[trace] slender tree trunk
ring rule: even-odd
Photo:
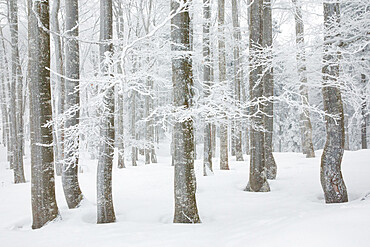
[[[310,113],[307,109],[308,105],[309,105],[308,100],[307,78],[306,65],[305,53],[304,48],[304,28],[302,16],[302,12],[301,5],[299,0],[292,0],[295,10],[295,24],[296,34],[297,56],[297,64],[300,83],[300,93],[302,98],[303,106],[303,110],[300,115],[300,119],[302,138],[302,146],[303,152],[307,158],[311,158],[315,157],[315,155],[312,140],[312,127],[310,117]]]
[[[57,92],[58,96],[57,107],[57,114],[64,114],[65,94],[64,68],[62,51],[61,38],[56,34],[60,34],[59,22],[58,18],[60,6],[60,0],[54,0],[53,3],[51,13],[51,30],[54,32],[52,36],[54,41],[54,52],[56,68],[56,71],[59,75],[56,76],[57,80]],[[56,127],[57,144],[56,142],[57,152],[58,156],[56,158],[56,174],[61,177],[62,171],[62,162],[64,159],[64,128],[59,123]]]
[[[79,43],[75,38],[79,36],[78,19],[78,0],[66,0],[66,29],[68,37],[65,43],[66,47],[66,70],[65,68],[66,76],[65,86],[66,98],[66,110],[70,110],[74,109],[66,120],[65,125],[66,133],[65,144],[66,142],[65,157],[65,162],[63,162],[62,177],[63,188],[66,200],[69,208],[74,208],[78,207],[83,198],[83,196],[79,186],[78,179],[79,144],[79,135],[78,130],[79,126],[80,108],[79,67],[80,62],[79,53]]]
[[[100,126],[100,136],[101,140],[100,145],[97,176],[97,224],[115,222],[116,219],[113,205],[112,190],[112,173],[114,149],[114,133],[114,87],[108,85],[104,88],[103,109]],[[112,0],[100,0],[100,40],[110,43],[99,45],[102,68],[102,73],[107,76],[109,84],[110,70],[110,65],[105,61],[109,60],[113,52],[113,45],[109,42],[113,37],[113,25]]]
[[[241,85],[243,82],[243,77],[242,62],[240,54],[240,50],[241,34],[239,21],[238,2],[237,0],[232,0],[232,12],[233,26],[234,48],[233,52],[234,58],[234,67],[235,83],[235,87],[236,103],[239,104],[241,103]],[[241,121],[236,119],[235,124],[235,153],[237,161],[243,161],[242,140],[242,134]]]
[[[198,213],[195,194],[196,186],[194,167],[194,143],[193,120],[189,119],[180,122],[176,122],[174,128],[174,165],[175,179],[174,183],[175,199],[175,206],[174,223],[200,223],[200,219]],[[177,14],[171,21],[171,39],[173,44],[170,49],[175,53],[172,59],[172,77],[174,92],[174,106],[189,109],[191,106],[192,93],[191,89],[193,85],[192,68],[192,59],[188,52],[191,50],[190,43],[190,18],[188,8],[181,13]],[[171,0],[171,11],[175,11],[180,7],[180,3],[188,5],[190,1],[184,0],[179,1]]]
[[[49,29],[49,5],[48,1],[34,1],[28,0],[28,42],[29,48],[28,73],[28,77],[30,85],[30,118],[31,152],[31,196],[33,220],[32,227],[34,229],[40,228],[58,216],[58,209],[55,197],[53,143],[51,128],[44,125],[52,119],[50,77],[50,71],[47,69],[50,68],[50,34],[42,28]]]
[[[264,147],[265,157],[266,175],[268,179],[276,179],[277,173],[277,166],[274,157],[272,153],[273,121],[273,100],[271,99],[265,103],[263,108],[265,114],[263,117],[265,131],[264,134]],[[272,19],[271,0],[264,0],[263,17],[263,39],[262,44],[265,49],[272,49]],[[263,77],[263,95],[267,98],[273,97],[274,93],[274,83],[272,61],[272,52],[268,51],[267,62],[267,66],[262,69],[266,72]]]
[[[333,40],[339,36],[334,29],[338,27],[340,15],[339,3],[324,3],[324,46],[323,69],[322,67],[324,85],[322,89],[324,106],[325,111],[329,114],[338,115],[339,119],[334,120],[333,118],[326,116],[326,128],[327,134],[326,141],[321,160],[321,169],[320,174],[321,184],[324,192],[326,203],[336,203],[347,202],[348,200],[347,190],[341,172],[341,165],[344,149],[344,120],[343,105],[341,97],[341,93],[338,85],[332,85],[337,82],[339,75],[339,59],[340,55],[335,47],[336,45]]]
[[[250,60],[250,67],[249,84],[250,90],[250,98],[252,102],[256,102],[256,104],[250,108],[252,126],[250,130],[250,136],[251,140],[250,145],[250,171],[249,182],[246,189],[247,191],[258,192],[267,192],[271,190],[267,181],[265,170],[265,138],[264,132],[259,129],[264,123],[263,118],[263,114],[258,111],[259,108],[262,108],[262,104],[256,101],[263,96],[264,90],[263,83],[260,83],[261,77],[263,73],[263,69],[260,61],[254,62],[256,60]],[[249,26],[250,30],[249,39],[249,45],[250,57],[252,57],[256,54],[262,52],[260,48],[263,44],[263,0],[254,0],[249,8]]]
[[[131,95],[131,132],[132,144],[131,142],[132,149],[131,154],[132,166],[137,166],[137,162],[138,151],[136,145],[136,91],[133,91]]]
[[[22,112],[23,88],[23,82],[22,73],[20,65],[19,53],[18,44],[18,8],[16,0],[8,0],[9,10],[9,19],[11,39],[12,53],[11,59],[12,57],[11,69],[12,73],[11,94],[11,106],[10,110],[11,116],[11,128],[13,128],[12,145],[13,160],[14,178],[14,183],[25,183],[24,171],[23,164],[23,116]]]
[[[125,168],[124,157],[124,106],[123,101],[124,103],[123,90],[123,82],[121,82],[121,87],[117,87],[119,88],[118,93],[118,103],[117,101],[118,109],[118,113],[117,117],[118,121],[118,125],[116,129],[117,138],[118,142],[117,144],[118,152],[118,168]],[[116,23],[117,35],[119,39],[123,39],[124,37],[124,18],[123,13],[122,2],[121,1],[117,1],[117,6],[116,4],[117,12]],[[119,62],[118,66],[118,70],[117,68],[119,74],[123,74],[122,62]]]
[[[225,33],[224,29],[225,21],[224,14],[225,16],[225,0],[218,0],[218,25],[219,41],[218,45],[219,53],[219,80],[223,87],[226,87],[226,63],[225,42]],[[222,123],[220,127],[220,170],[229,170],[228,159],[228,128],[226,123]],[[226,122],[226,115],[224,121]],[[222,93],[226,95],[226,92]]]
[[[211,77],[210,44],[210,36],[211,14],[211,0],[203,0],[203,59],[204,63],[203,70],[204,95],[205,101],[206,101],[210,94],[211,81]],[[203,171],[203,176],[213,175],[212,164],[212,141],[211,124],[207,117],[206,120],[204,130],[204,148]]]
[[[361,74],[361,80],[363,84],[364,91],[363,95],[364,95],[362,104],[361,105],[362,120],[361,123],[361,139],[362,149],[367,149],[367,111],[366,94],[366,82],[367,84],[366,76],[365,74]]]

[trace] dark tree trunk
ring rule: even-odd
[[[67,119],[65,123],[66,135],[65,141],[66,145],[65,154],[65,160],[63,164],[62,175],[62,181],[65,197],[69,208],[74,208],[78,207],[83,197],[82,193],[79,186],[78,179],[79,144],[79,138],[78,129],[80,113],[80,95],[79,80],[79,47],[78,40],[74,39],[79,36],[78,21],[78,0],[66,0],[66,29],[67,35],[72,38],[67,38],[65,43],[66,47],[66,66],[65,70],[66,78],[65,84],[66,100],[66,110],[75,109]]]
[[[104,88],[103,109],[100,126],[100,138],[101,138],[99,150],[99,156],[97,172],[97,224],[115,222],[116,219],[113,205],[112,190],[112,173],[114,149],[114,99],[114,87],[108,85]],[[106,44],[100,44],[100,55],[102,66],[102,72],[108,79],[107,83],[109,83],[109,78],[111,75],[109,73],[110,65],[105,62],[112,56],[113,46],[110,42],[113,37],[113,25],[112,0],[100,0],[100,40],[108,43]],[[110,56],[107,59],[106,56]]]
[[[323,88],[322,88],[324,107],[327,114],[338,115],[339,119],[334,119],[330,117],[326,116],[326,128],[327,134],[326,141],[321,160],[321,169],[320,174],[321,184],[324,192],[326,203],[339,203],[348,201],[347,190],[341,172],[341,165],[344,149],[344,143],[345,139],[344,132],[344,120],[343,105],[341,97],[341,93],[338,85],[334,84],[338,82],[339,72],[339,59],[340,55],[335,48],[336,44],[332,41],[340,35],[334,30],[338,27],[340,15],[339,3],[324,3],[324,49],[323,66],[322,70],[323,74]]]
[[[196,185],[194,169],[194,140],[193,119],[188,119],[180,122],[176,122],[174,128],[174,152],[173,156],[175,177],[174,178],[175,204],[174,223],[200,223],[195,195]],[[170,46],[175,56],[172,59],[172,76],[174,95],[174,107],[184,107],[188,109],[191,107],[192,93],[191,89],[193,85],[192,70],[192,59],[189,53],[190,49],[190,18],[188,8],[181,13],[177,14],[171,21],[171,39],[174,45]],[[175,0],[171,0],[171,10],[176,11],[181,5]],[[185,0],[186,1],[181,0],[181,4],[189,5],[189,1]]]
[[[263,108],[265,113],[263,121],[265,130],[264,135],[264,151],[266,171],[266,175],[268,179],[276,179],[277,173],[277,166],[274,157],[272,153],[272,146],[273,124],[273,100],[270,100],[265,103]],[[271,0],[265,0],[263,10],[263,39],[262,44],[265,49],[272,49],[272,21]],[[266,72],[263,77],[263,95],[267,98],[274,96],[274,83],[272,61],[272,57],[269,51],[266,58],[268,62],[265,68],[262,69]]]
[[[30,87],[30,124],[31,146],[31,196],[33,220],[32,227],[34,229],[40,228],[58,216],[58,209],[55,197],[54,168],[53,145],[52,132],[51,127],[46,127],[45,124],[52,120],[51,96],[50,79],[50,71],[47,69],[50,68],[50,34],[42,28],[49,29],[49,5],[48,1],[34,1],[28,0],[28,43],[29,47],[28,76]],[[37,25],[39,20],[41,25]],[[37,18],[34,13],[38,14]],[[32,2],[34,5],[32,9]]]
[[[250,131],[250,171],[249,182],[246,189],[247,191],[258,192],[267,192],[271,190],[267,181],[265,170],[265,137],[264,132],[259,129],[264,123],[264,118],[262,113],[258,111],[258,108],[262,108],[262,104],[258,102],[253,106],[250,109],[252,124]],[[260,53],[261,51],[259,47],[262,47],[263,43],[263,0],[253,0],[249,9],[249,26],[250,30],[249,39],[249,48],[251,56],[256,53]],[[250,73],[249,77],[250,97],[251,101],[256,102],[258,98],[262,98],[264,91],[264,87],[263,83],[259,83],[261,75],[263,74],[263,69],[260,60],[255,62],[250,60]]]

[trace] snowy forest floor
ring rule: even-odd
[[[79,175],[80,185],[86,199],[79,209],[68,210],[64,197],[60,177],[56,177],[56,192],[61,218],[39,230],[31,230],[30,173],[29,157],[25,161],[25,168],[27,184],[12,184],[13,175],[11,170],[7,169],[5,149],[0,148],[0,246],[8,247],[17,246],[37,247],[78,246],[111,246],[187,246],[223,247],[228,246],[275,246],[309,247],[330,246],[342,247],[353,246],[370,246],[370,150],[345,152],[342,168],[350,199],[349,203],[333,205],[325,205],[319,177],[321,151],[317,151],[315,159],[307,159],[300,153],[274,153],[278,168],[278,178],[270,183],[271,193],[252,193],[243,191],[248,182],[249,172],[249,156],[245,156],[245,162],[236,162],[234,156],[230,162],[230,171],[219,171],[217,158],[213,160],[215,172],[214,176],[202,177],[202,159],[196,160],[197,190],[197,202],[202,224],[194,225],[173,224],[173,169],[168,144],[162,144],[158,152],[158,164],[144,165],[141,159],[138,167],[129,167],[120,170],[115,167],[113,177],[113,197],[117,222],[112,224],[96,225],[96,169],[97,161],[88,159],[86,155],[82,156],[81,162],[84,172]],[[201,145],[198,149],[200,155]]]

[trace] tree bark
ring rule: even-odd
[[[53,2],[50,21],[51,21],[51,30],[54,32],[52,36],[54,41],[54,52],[55,57],[56,71],[59,75],[56,76],[57,80],[57,92],[58,96],[57,107],[57,114],[64,114],[65,94],[64,68],[62,51],[61,38],[56,34],[60,34],[59,22],[58,18],[60,6],[60,0],[54,0]],[[56,174],[61,177],[62,173],[62,162],[64,159],[64,128],[59,123],[56,127],[57,144],[56,142],[57,152],[58,156],[56,158]]]
[[[277,166],[274,157],[272,153],[273,121],[273,100],[269,99],[264,105],[263,109],[265,113],[263,117],[265,131],[264,134],[264,151],[266,171],[266,175],[268,179],[276,179],[277,173]],[[272,19],[271,0],[265,0],[263,10],[263,40],[262,42],[264,49],[272,49],[273,42],[272,37]],[[274,93],[274,80],[273,76],[272,55],[272,51],[268,51],[266,59],[267,59],[267,65],[262,69],[266,72],[263,76],[263,95],[267,98],[273,97]]]
[[[79,132],[78,134],[80,111],[80,95],[79,80],[80,74],[79,67],[80,63],[79,52],[79,44],[77,39],[79,35],[79,30],[78,26],[79,22],[78,17],[78,0],[65,0],[66,14],[66,25],[67,39],[65,43],[66,47],[66,66],[65,70],[66,78],[65,84],[66,100],[66,110],[70,110],[74,109],[66,120],[65,124],[66,136],[65,141],[66,145],[65,154],[65,159],[63,163],[62,176],[62,181],[65,197],[69,208],[74,208],[78,207],[83,198],[83,196],[79,186],[78,179],[79,144]]]
[[[250,171],[249,182],[246,189],[247,191],[256,192],[267,192],[271,190],[267,181],[265,167],[265,137],[264,132],[259,129],[264,125],[263,115],[259,110],[263,106],[257,100],[263,96],[264,90],[264,85],[260,81],[262,80],[261,76],[263,73],[263,69],[260,61],[253,62],[251,59],[250,64],[249,84],[250,82],[250,100],[257,103],[250,108],[250,110],[252,125],[250,132]],[[249,8],[249,26],[250,30],[249,39],[249,46],[250,56],[260,53],[263,42],[263,0],[254,0]]]
[[[55,197],[54,168],[54,163],[51,127],[46,127],[45,124],[52,120],[51,96],[50,79],[50,71],[47,69],[50,68],[50,36],[47,30],[49,27],[49,1],[34,1],[28,0],[28,42],[29,48],[28,73],[28,77],[30,85],[30,125],[31,147],[31,196],[33,220],[32,227],[34,229],[40,228],[58,216],[58,209]]]
[[[224,29],[225,21],[225,0],[218,0],[218,29],[219,39],[218,43],[219,55],[219,80],[223,87],[226,87],[226,64],[225,41],[225,27]],[[220,170],[229,170],[228,159],[228,130],[227,123],[221,123],[220,130]],[[228,121],[227,120],[225,115],[224,121]],[[222,94],[226,95],[226,91]]]
[[[204,96],[206,102],[210,94],[211,82],[211,77],[210,44],[210,36],[211,14],[211,0],[203,0],[203,63],[204,61],[203,70]],[[208,119],[208,117],[205,118],[204,135],[204,148],[203,171],[203,176],[213,175],[212,162],[212,141],[211,124]]]
[[[194,169],[194,143],[193,120],[188,118],[187,120],[177,121],[174,127],[174,176],[175,206],[174,223],[200,223],[195,195],[196,185]],[[188,7],[189,1],[183,0],[179,2],[175,0],[171,0],[171,11],[175,11],[180,7],[180,3],[185,5],[186,9],[171,19],[171,38],[172,42],[171,49],[173,54],[172,63],[172,76],[174,95],[174,107],[184,107],[188,110],[191,106],[193,81],[192,72],[192,59],[189,53],[191,49],[190,44],[190,19]]]
[[[240,32],[238,0],[232,0],[232,13],[233,29],[234,45],[233,49],[234,61],[235,92],[237,105],[241,104],[241,85],[243,82],[243,78],[242,59],[240,55],[241,31]],[[235,153],[237,161],[243,161],[242,140],[242,135],[241,120],[237,119],[235,122]]]
[[[11,66],[12,75],[11,92],[11,105],[10,109],[11,123],[11,128],[13,128],[12,145],[12,149],[14,177],[14,183],[25,183],[25,180],[23,164],[23,113],[22,109],[23,91],[23,81],[21,68],[20,64],[18,44],[18,6],[16,0],[8,0],[9,10],[9,19],[12,51],[11,54],[12,61]]]
[[[103,109],[100,126],[100,145],[97,176],[97,224],[115,222],[116,219],[113,205],[112,190],[112,173],[114,149],[114,110],[115,106],[114,101],[114,87],[108,85],[103,88],[104,92],[103,101]],[[99,45],[102,68],[101,69],[103,74],[108,78],[111,76],[109,72],[110,66],[107,62],[113,54],[113,47],[111,40],[113,37],[113,25],[112,0],[100,0],[100,40],[107,43]]]
[[[340,89],[336,84],[339,76],[339,59],[340,55],[337,51],[337,44],[332,41],[340,35],[334,30],[338,27],[340,15],[339,3],[324,3],[324,52],[322,74],[323,72],[323,86],[322,90],[324,106],[324,110],[329,114],[337,115],[339,119],[334,119],[326,115],[326,129],[327,133],[325,145],[321,159],[321,166],[320,175],[321,183],[324,193],[326,203],[339,203],[348,201],[347,190],[341,172],[341,165],[344,149],[344,119],[343,106]]]
[[[312,128],[310,116],[310,112],[307,110],[308,104],[309,106],[308,100],[307,77],[306,67],[306,63],[304,47],[304,28],[302,16],[302,12],[301,5],[299,0],[292,0],[295,10],[295,26],[296,32],[297,58],[297,62],[298,72],[300,83],[300,92],[302,99],[303,110],[300,115],[300,119],[302,138],[302,149],[304,154],[306,154],[306,158],[314,158],[315,156],[312,140]]]
[[[363,84],[363,88],[364,92],[363,95],[363,100],[361,106],[361,113],[362,117],[361,126],[361,143],[362,149],[367,149],[367,108],[366,95],[366,82],[367,84],[366,76],[365,74],[361,74],[361,81]]]

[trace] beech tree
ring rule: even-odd
[[[74,208],[78,207],[83,197],[82,193],[79,186],[78,179],[79,144],[79,118],[80,114],[79,75],[80,58],[79,57],[79,44],[77,39],[79,31],[78,24],[78,0],[66,0],[66,34],[67,32],[65,64],[66,63],[65,71],[66,79],[65,83],[66,103],[66,109],[68,109],[69,113],[65,123],[65,127],[67,136],[65,140],[66,151],[63,164],[62,175],[62,182],[66,200],[69,208]]]
[[[260,100],[264,93],[264,83],[261,77],[263,73],[263,68],[261,61],[254,59],[250,61],[249,83],[250,99],[254,103],[250,109],[252,125],[250,132],[250,171],[249,182],[246,189],[247,191],[258,192],[267,192],[271,190],[267,181],[265,167],[265,137],[264,130],[260,128],[264,125],[264,117],[262,111],[263,107]],[[249,49],[250,57],[258,57],[258,55],[262,53],[262,48],[264,43],[263,38],[264,26],[263,21],[263,8],[264,0],[255,0],[250,3],[249,12]]]
[[[340,20],[340,7],[339,3],[327,2],[323,2],[324,12],[324,47],[323,66],[322,70],[323,76],[323,85],[322,89],[324,106],[326,112],[332,116],[325,116],[326,124],[326,141],[321,160],[321,166],[320,175],[321,183],[324,193],[326,203],[339,203],[348,201],[347,190],[341,172],[341,165],[344,149],[344,143],[345,139],[344,132],[344,117],[343,106],[340,89],[338,84],[340,55],[337,48],[339,46],[340,34],[338,31],[338,27]]]
[[[31,148],[31,196],[33,220],[32,227],[34,229],[40,228],[58,216],[58,209],[55,197],[54,166],[52,129],[48,124],[52,119],[51,95],[50,80],[50,50],[49,19],[49,2],[38,0],[36,1],[28,0],[28,43],[29,49],[28,58],[28,78],[30,85],[30,126]]]
[[[173,223],[200,223],[196,201],[195,192],[196,188],[195,184],[194,163],[194,137],[193,120],[190,118],[177,120],[174,125],[174,149],[173,151],[174,173],[175,210]],[[171,11],[175,13],[179,8],[182,10],[171,19],[171,39],[172,43],[171,48],[173,56],[172,59],[172,76],[174,100],[173,103],[175,107],[190,109],[192,102],[192,89],[193,83],[191,50],[190,37],[190,25],[189,6],[192,1],[184,0],[171,0]]]
[[[103,93],[103,102],[100,126],[100,139],[99,156],[97,172],[97,223],[112,223],[116,220],[114,211],[112,193],[112,173],[114,149],[114,110],[115,106],[114,101],[114,87],[110,83],[109,77],[112,76],[110,72],[111,68],[110,60],[113,52],[113,47],[111,39],[113,38],[113,25],[112,0],[100,0],[100,46],[101,70],[104,76],[108,79],[102,87]]]

